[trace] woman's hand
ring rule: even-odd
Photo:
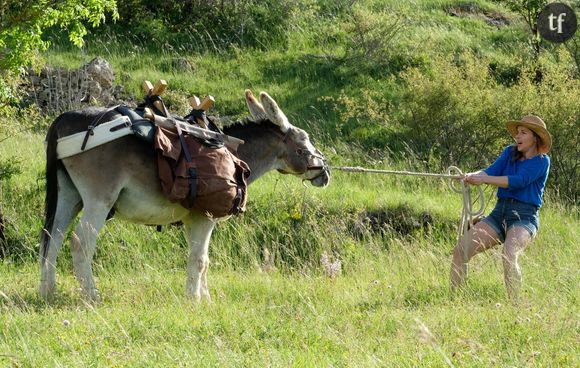
[[[464,183],[471,184],[475,185],[488,184],[495,186],[504,188],[508,188],[509,181],[507,176],[490,176],[482,170],[477,172],[471,173],[466,174],[463,179]]]
[[[480,185],[485,183],[485,179],[489,176],[487,174],[479,172],[475,173],[466,174],[463,180],[464,180],[465,183],[476,185]]]

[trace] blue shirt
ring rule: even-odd
[[[513,153],[514,146],[508,146],[502,153],[500,157],[490,166],[483,171],[491,176],[508,176],[508,188],[498,188],[497,198],[512,198],[525,203],[529,203],[541,207],[543,194],[546,182],[548,177],[550,165],[550,159],[548,155],[541,154],[528,159],[513,161]]]

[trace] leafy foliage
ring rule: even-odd
[[[377,67],[383,67],[389,62],[389,58],[393,53],[391,47],[394,43],[394,38],[403,30],[404,26],[403,21],[395,16],[384,11],[380,12],[371,12],[359,6],[355,6],[352,11],[345,26],[346,37],[345,48],[346,54],[344,58],[354,64],[359,63],[373,64]]]
[[[85,21],[94,27],[104,22],[106,12],[111,12],[113,19],[117,17],[115,0],[66,0],[62,1],[48,0],[5,0],[0,3],[0,69],[11,71],[18,71],[21,67],[38,62],[38,51],[46,50],[49,45],[42,37],[44,32],[52,26],[69,32],[69,38],[72,43],[79,47],[83,45],[83,38],[87,32]]]
[[[533,51],[533,57],[537,60],[542,49],[542,40],[539,34],[537,21],[539,13],[548,4],[548,0],[499,0],[499,2],[504,3],[512,10],[520,15],[526,23],[531,34],[529,41]],[[564,46],[572,56],[576,67],[576,76],[580,76],[580,39],[579,32],[576,32],[575,36],[564,44]],[[580,0],[572,0],[572,1],[565,2],[577,13],[580,8]]]
[[[200,0],[180,1],[175,0],[163,1],[132,0],[119,2],[119,27],[130,28],[133,33],[148,41],[147,45],[154,49],[178,47],[181,51],[195,50],[200,51],[215,51],[234,46],[264,49],[272,47],[284,47],[287,42],[287,31],[294,2],[271,0],[262,1],[254,0],[216,0],[204,1]]]

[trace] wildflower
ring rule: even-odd
[[[290,218],[296,221],[298,221],[302,220],[302,215],[301,210],[300,212],[298,208],[293,208],[290,212]]]

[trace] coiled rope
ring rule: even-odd
[[[463,267],[466,276],[467,274],[467,263],[468,259],[467,248],[471,240],[468,229],[474,225],[474,221],[483,214],[485,207],[485,196],[481,186],[477,186],[478,191],[475,197],[472,196],[471,187],[462,180],[465,176],[461,170],[455,166],[448,167],[445,174],[404,171],[389,170],[369,169],[360,167],[335,166],[330,169],[333,170],[356,173],[368,173],[394,175],[427,177],[449,179],[448,184],[449,188],[455,192],[462,194],[462,199],[463,205],[461,219],[458,229],[457,242],[461,241],[463,246]]]

